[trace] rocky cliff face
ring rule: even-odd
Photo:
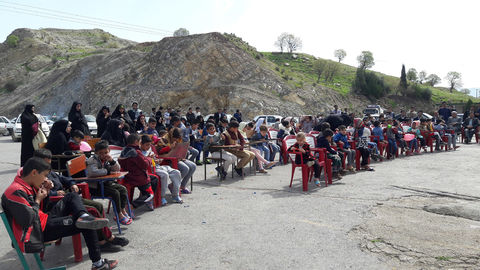
[[[85,112],[96,113],[104,104],[113,107],[120,103],[130,105],[132,101],[138,101],[142,109],[150,111],[151,107],[168,106],[184,109],[197,106],[201,107],[203,112],[212,112],[219,108],[240,109],[249,117],[264,113],[287,115],[299,115],[305,113],[316,113],[329,107],[328,103],[337,102],[342,105],[344,97],[326,88],[306,89],[291,89],[281,78],[250,55],[232,43],[221,34],[217,33],[165,38],[156,43],[137,44],[116,38],[100,30],[39,30],[19,29],[12,33],[21,37],[17,48],[10,48],[5,42],[0,49],[0,88],[8,82],[14,82],[19,85],[15,90],[10,92],[4,89],[0,92],[0,114],[12,116],[21,111],[25,103],[33,103],[41,113],[63,115],[67,113],[74,99],[83,103]]]

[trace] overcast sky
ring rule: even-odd
[[[477,66],[480,60],[479,40],[478,36],[480,23],[478,16],[480,2],[473,0],[408,0],[396,1],[374,0],[298,1],[266,0],[204,0],[192,1],[180,0],[173,1],[156,0],[129,1],[117,0],[86,0],[82,1],[54,0],[0,0],[0,39],[4,40],[15,28],[69,28],[74,29],[101,28],[119,37],[136,41],[157,41],[181,27],[185,27],[193,34],[217,31],[222,32],[234,33],[261,51],[275,51],[274,42],[280,33],[288,32],[300,37],[303,41],[303,48],[299,51],[319,57],[333,59],[333,50],[341,48],[347,51],[347,56],[344,62],[351,65],[357,65],[356,58],[363,50],[371,50],[375,59],[373,70],[396,76],[400,75],[401,65],[405,64],[407,69],[414,68],[439,75],[446,86],[444,76],[450,71],[457,71],[463,74],[464,88],[480,88],[480,77]],[[52,18],[41,17],[19,13],[27,11],[16,8],[17,13],[8,2],[20,4],[149,27],[168,31],[156,35],[111,28],[107,26],[96,26],[88,24],[86,19],[82,23],[62,21]]]

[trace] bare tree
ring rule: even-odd
[[[334,51],[334,56],[339,59],[338,60],[339,63],[345,58],[347,54],[345,50],[341,49],[338,49]]]
[[[444,78],[449,82],[450,88],[450,92],[453,92],[453,89],[459,87],[460,87],[463,85],[462,81],[462,77],[461,73],[455,71],[452,71],[448,72],[446,77]]]
[[[280,50],[283,54],[283,52],[286,47],[286,39],[289,34],[285,32],[281,34],[280,34],[275,43],[275,47],[276,45]]]
[[[299,37],[295,37],[293,34],[289,34],[289,36],[288,34],[285,41],[289,52],[290,53],[291,53],[300,49],[301,49],[302,45],[302,41]]]
[[[335,62],[331,62],[329,63],[328,64],[325,73],[325,82],[332,81],[333,81],[333,78],[339,69],[340,65],[340,64]]]

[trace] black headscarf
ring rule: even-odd
[[[90,135],[90,133],[87,122],[81,110],[76,109],[77,105],[82,105],[82,103],[75,101],[72,105],[70,111],[68,115],[68,119],[71,123],[72,130],[78,130],[82,131],[85,135]]]
[[[24,111],[20,117],[22,127],[21,140],[22,141],[21,148],[21,166],[23,166],[28,159],[33,156],[34,149],[32,141],[36,134],[34,134],[33,125],[38,122],[38,118],[34,115],[33,109],[34,105],[29,104],[25,106]],[[41,128],[40,124],[38,127]]]
[[[107,124],[106,131],[102,134],[101,139],[104,140],[108,141],[110,145],[114,145],[123,147],[126,146],[126,139],[123,130],[119,128],[120,123],[121,125],[121,120],[117,119],[111,119]]]
[[[118,104],[116,108],[112,114],[112,119],[122,119],[127,123],[130,128],[130,132],[133,132],[134,126],[135,128],[134,123],[125,109],[125,108],[123,104]],[[120,111],[121,107],[122,108],[124,109],[123,115]]]
[[[145,116],[141,114],[141,116],[140,114],[136,120],[135,125],[135,131],[140,131],[138,130],[143,131],[144,129],[144,127],[142,123],[141,122],[141,117],[144,116],[145,118]],[[145,124],[149,124],[146,121],[146,117],[145,119]]]
[[[110,116],[106,118],[105,119],[105,115],[103,111],[104,110],[106,109],[109,113],[110,111],[110,110],[108,106],[103,106],[98,113],[96,118],[97,128],[97,136],[100,137],[101,137],[106,129],[107,125],[111,118]]]
[[[68,141],[70,136],[66,131],[67,127],[68,127],[69,121],[65,120],[57,120],[53,125],[51,129],[50,134],[48,138],[46,148],[50,150],[53,155],[58,155],[63,153],[66,151],[70,150],[68,145]]]

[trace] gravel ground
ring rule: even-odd
[[[117,258],[120,262],[118,269],[349,269],[466,269],[479,269],[480,239],[480,221],[428,212],[423,209],[429,205],[457,205],[453,209],[467,205],[470,212],[479,205],[480,191],[478,168],[480,157],[480,145],[464,145],[456,151],[426,154],[372,164],[376,171],[350,174],[326,188],[310,185],[308,192],[301,192],[300,171],[296,172],[293,188],[289,188],[291,165],[274,167],[267,175],[249,175],[244,180],[227,178],[222,184],[215,178],[213,165],[207,166],[208,180],[203,181],[203,167],[199,167],[194,178],[194,192],[183,196],[185,204],[172,204],[149,213],[139,208],[136,212],[138,217],[131,226],[125,226],[125,235],[131,243],[116,254],[105,254],[105,258]],[[19,162],[20,144],[11,142],[8,136],[0,139],[0,193],[12,182]],[[46,247],[45,265],[50,267],[65,264],[71,269],[89,269],[90,264],[85,247],[83,263],[74,263],[70,237],[59,246]],[[6,230],[0,229],[0,261],[1,269],[20,269],[20,264],[14,251],[10,246]]]

